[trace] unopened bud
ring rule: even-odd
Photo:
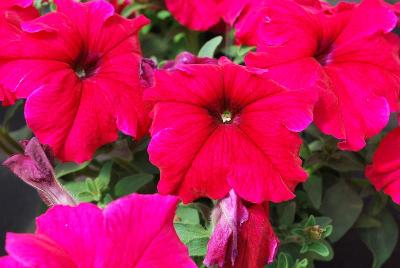
[[[52,154],[50,149],[46,145],[42,146],[36,138],[33,138],[29,141],[20,142],[24,148],[24,154],[16,154],[7,159],[3,164],[9,168],[12,172],[26,183],[38,190],[40,196],[47,205],[51,206],[59,204],[68,205],[76,205],[76,202],[69,192],[64,189],[56,179],[54,169],[52,165]]]

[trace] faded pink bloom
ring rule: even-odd
[[[390,112],[399,110],[400,78],[399,38],[391,32],[397,24],[397,18],[392,10],[381,0],[363,0],[360,5],[350,4],[341,4],[331,9],[323,9],[319,12],[289,0],[268,0],[268,7],[262,10],[264,20],[259,31],[257,51],[247,55],[245,61],[248,66],[267,69],[270,77],[292,90],[310,87],[321,96],[314,110],[314,121],[324,134],[331,135],[340,140],[339,149],[357,151],[364,147],[367,139],[379,133],[387,124]]]
[[[24,154],[20,154],[14,155],[7,159],[3,164],[11,170],[14,174],[20,178],[26,183],[38,190],[39,193],[45,203],[50,206],[59,204],[70,205],[74,205],[75,201],[71,195],[64,189],[56,179],[53,167],[53,157],[51,149],[47,145],[42,146],[35,137],[30,140],[22,142],[22,146],[24,147]]]
[[[21,29],[15,26],[5,25],[0,28],[0,37],[5,30],[4,39],[0,38],[0,53],[3,59],[0,65],[0,83],[5,89],[14,93],[17,98],[26,98],[25,115],[28,125],[42,143],[50,145],[57,157],[63,161],[84,162],[92,157],[97,148],[118,139],[118,130],[139,140],[147,132],[149,122],[148,111],[142,97],[143,90],[140,79],[140,66],[142,58],[137,32],[150,21],[142,16],[132,19],[126,19],[115,13],[112,5],[104,0],[97,0],[81,3],[71,0],[56,0],[57,10],[33,20],[21,23]]]
[[[374,155],[372,164],[366,167],[366,176],[371,182],[377,190],[381,190],[385,193],[392,197],[393,201],[400,205],[400,127],[388,133],[386,137],[382,140]]]
[[[253,69],[234,64],[222,58],[218,64],[182,64],[177,68],[156,71],[155,86],[146,91],[147,97],[155,103],[152,113],[153,121],[150,131],[152,138],[148,148],[150,159],[160,170],[161,177],[157,188],[161,194],[174,194],[180,196],[185,203],[190,202],[197,198],[206,196],[215,199],[224,198],[232,188],[242,198],[248,201],[258,203],[268,200],[278,202],[293,198],[293,186],[307,179],[307,173],[301,168],[301,160],[298,154],[301,144],[301,140],[297,133],[305,129],[312,120],[312,111],[316,96],[300,91],[289,91],[270,80],[266,79],[264,70]]]
[[[212,216],[215,226],[212,236],[208,244],[207,253],[204,262],[205,265],[210,266],[217,265],[218,267],[249,268],[263,267],[267,264],[272,263],[277,251],[279,242],[269,222],[269,218],[268,207],[263,205],[245,205],[235,193],[232,189],[228,197],[222,199],[214,210]]]
[[[173,220],[178,199],[171,196],[147,195],[133,194],[110,203],[103,211],[93,204],[85,203],[72,207],[59,205],[51,208],[43,215],[37,219],[37,228],[35,234],[21,234],[7,233],[6,250],[9,256],[0,258],[0,268],[29,267],[52,268],[71,268],[75,267],[84,268],[164,268],[168,267],[187,268],[195,268],[196,266],[189,256],[187,249],[179,239],[174,229]]]

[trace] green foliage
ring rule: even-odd
[[[359,232],[361,239],[367,246],[373,254],[373,263],[372,268],[380,268],[385,261],[390,257],[396,245],[398,238],[399,233],[398,226],[392,215],[386,210],[384,210],[378,215],[378,219],[375,220],[381,224],[369,227],[371,228],[362,228]]]
[[[206,57],[213,58],[216,50],[217,48],[221,43],[223,39],[221,36],[217,36],[213,38],[205,43],[200,50],[198,54],[199,57]]]
[[[327,215],[328,217],[332,218],[333,222],[332,223],[334,230],[330,238],[332,242],[338,241],[353,225],[356,221],[362,210],[363,204],[362,200],[357,193],[353,190],[342,179],[338,183],[331,187],[326,191],[320,211],[321,211],[323,215]]]
[[[194,257],[204,257],[206,254],[207,244],[209,239],[211,235],[211,230],[204,227],[201,223],[199,211],[192,207],[182,205],[178,207],[176,215],[175,223],[174,225],[178,235],[184,244],[188,247],[190,255]]]
[[[60,178],[66,175],[80,171],[86,168],[90,163],[90,161],[88,161],[81,164],[78,164],[71,162],[57,164],[55,168],[56,176],[58,178]]]
[[[121,180],[116,183],[114,190],[115,195],[118,197],[130,194],[131,193],[136,192],[142,188],[144,186],[149,183],[153,180],[153,176],[149,174],[146,174],[142,173],[140,174],[136,174],[122,178]]]

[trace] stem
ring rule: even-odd
[[[197,54],[199,50],[199,32],[188,30],[186,32],[187,47],[190,52],[196,55],[198,55]]]
[[[232,31],[232,27],[228,24],[226,24],[225,37],[225,51],[229,51],[229,49],[233,44]]]
[[[22,147],[15,139],[11,137],[6,129],[2,128],[0,130],[0,135],[11,145],[15,148],[17,152],[21,153],[23,152],[23,148]]]

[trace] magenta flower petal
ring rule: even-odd
[[[137,139],[146,134],[149,122],[148,109],[142,98],[143,90],[140,79],[141,51],[137,35],[142,26],[148,23],[148,19],[142,16],[129,20],[115,14],[113,6],[109,2],[97,0],[84,3],[79,3],[72,0],[57,0],[57,12],[51,12],[34,20],[22,22],[20,31],[17,27],[4,28],[5,36],[9,36],[8,45],[4,55],[5,60],[0,64],[0,73],[7,73],[0,81],[4,88],[19,98],[27,98],[25,114],[28,125],[42,143],[50,145],[58,158],[64,161],[84,162],[92,157],[96,149],[117,139],[118,130]]]
[[[203,196],[221,200],[232,188],[242,198],[248,201],[260,203],[266,200],[281,201],[293,198],[293,186],[307,178],[307,174],[301,167],[301,161],[298,156],[301,140],[296,133],[306,128],[312,120],[312,111],[316,96],[307,92],[291,92],[264,77],[265,73],[255,69],[249,69],[221,60],[219,64],[186,64],[177,69],[156,72],[156,85],[146,92],[148,98],[155,102],[151,131],[152,139],[148,148],[150,159],[161,171],[161,178],[158,188],[161,194],[178,194],[185,203]]]
[[[16,234],[8,233],[6,240],[6,250],[11,257],[23,267],[41,267],[48,268],[52,267],[57,268],[66,268],[75,267],[74,263],[67,253],[54,242],[46,236],[35,234]]]
[[[379,146],[374,155],[372,164],[366,167],[366,176],[371,182],[377,190],[381,190],[387,194],[392,197],[393,201],[400,205],[400,128],[398,128],[388,133],[386,137],[382,140]]]
[[[390,112],[399,110],[400,67],[399,62],[400,39],[390,32],[396,25],[397,19],[391,8],[380,0],[366,0],[359,4],[341,4],[336,7],[324,5],[319,8],[308,3],[288,0],[267,0],[268,5],[260,9],[260,17],[266,19],[260,25],[257,38],[257,52],[251,53],[246,57],[246,65],[268,69],[270,77],[282,84],[294,90],[301,88],[311,88],[321,96],[315,108],[315,124],[325,133],[340,139],[339,149],[358,151],[365,146],[365,140],[379,133],[388,122]]]
[[[173,224],[173,220],[178,200],[176,197],[169,196],[149,195],[140,195],[134,194],[125,198],[116,201],[110,204],[104,211],[104,220],[106,227],[106,238],[107,242],[102,254],[108,256],[106,261],[99,259],[98,264],[102,263],[103,267],[118,267],[122,268],[127,267],[143,268],[152,267],[177,267],[192,268],[196,267],[194,263],[188,256],[188,250],[180,241],[175,231]]]
[[[137,268],[145,268],[152,267],[156,268],[171,267],[196,268],[195,264],[189,257],[187,248],[180,242],[173,225],[173,219],[178,201],[176,197],[168,196],[132,194],[109,204],[103,211],[95,205],[86,203],[75,207],[61,206],[55,206],[37,219],[37,229],[35,234],[9,234],[7,238],[6,247],[10,259],[0,259],[0,263],[15,261],[20,264],[30,267],[36,266],[46,268],[69,268],[73,267],[92,268],[124,268],[128,267]]]
[[[222,20],[231,26],[238,18],[247,5],[250,0],[166,0],[166,6],[173,16],[183,25],[191,29],[199,31],[207,30]]]

